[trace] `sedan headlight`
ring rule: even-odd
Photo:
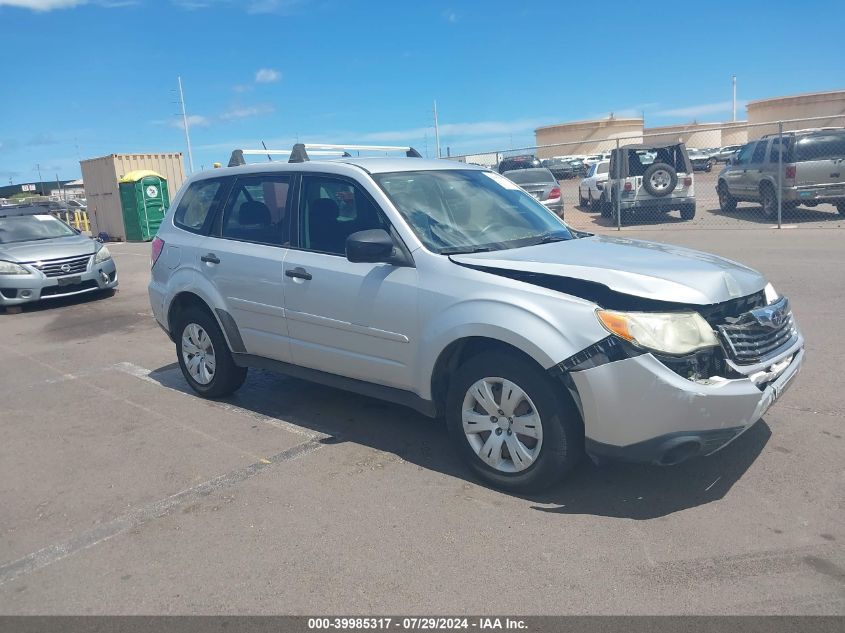
[[[675,355],[687,354],[703,348],[717,346],[718,342],[712,328],[702,316],[695,312],[664,313],[620,312],[599,309],[596,314],[602,325],[609,331],[619,337],[644,348]]]
[[[769,305],[775,302],[779,299],[779,295],[771,283],[767,283],[764,290],[765,296],[766,304]]]
[[[0,261],[0,275],[25,275],[30,273],[21,266],[15,263],[11,262],[4,261]]]
[[[102,246],[96,254],[94,261],[95,264],[101,263],[108,260],[112,257],[109,250],[106,246]]]

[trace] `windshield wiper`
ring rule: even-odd
[[[484,252],[489,252],[495,250],[497,250],[490,246],[469,246],[463,247],[458,246],[454,247],[450,247],[439,250],[439,253],[448,255],[455,254],[466,254]]]
[[[556,232],[548,232],[539,236],[528,245],[537,245],[569,240],[570,236]]]

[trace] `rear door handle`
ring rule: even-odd
[[[220,264],[220,259],[213,253],[209,253],[201,257],[201,261],[207,263]]]
[[[311,280],[313,276],[304,269],[305,268],[299,267],[293,269],[289,269],[285,271],[285,275],[291,278],[297,278],[307,280]]]

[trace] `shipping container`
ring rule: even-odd
[[[140,154],[116,154],[80,161],[87,202],[92,234],[107,233],[113,240],[126,241],[127,236],[120,196],[118,181],[127,174],[136,170],[152,170],[162,175],[167,181],[171,197],[178,191],[185,179],[183,156],[180,151],[170,153]]]

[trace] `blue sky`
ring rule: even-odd
[[[845,87],[845,41],[841,33],[845,9],[840,2],[803,1],[798,16],[795,2],[621,2],[511,1],[229,0],[0,0],[2,35],[0,118],[0,183],[36,181],[38,163],[45,179],[79,177],[78,159],[123,152],[185,151],[183,131],[177,115],[176,75],[183,77],[196,167],[227,160],[232,148],[267,145],[287,149],[294,141],[411,144],[433,156],[432,100],[438,100],[443,151],[450,146],[453,154],[532,144],[537,125],[605,116],[645,115],[648,125],[730,119],[730,76],[737,73],[739,101]]]

